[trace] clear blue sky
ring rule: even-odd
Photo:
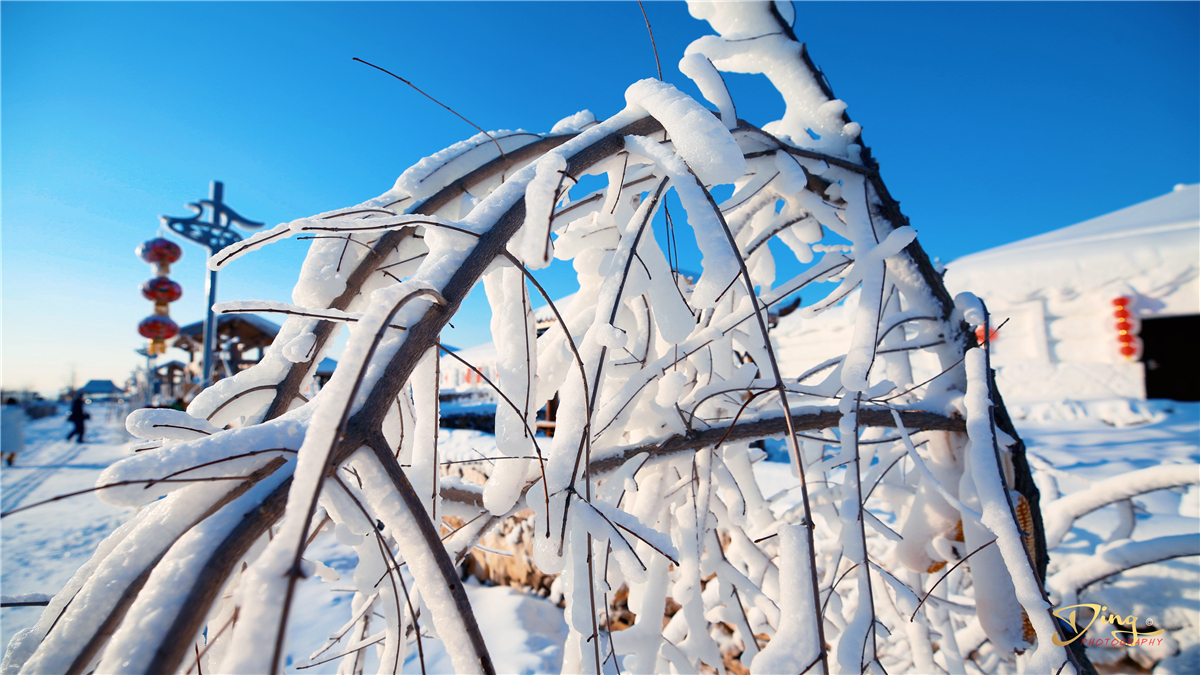
[[[152,310],[137,290],[151,270],[132,255],[135,245],[156,234],[159,214],[189,215],[184,203],[207,197],[209,180],[225,181],[227,202],[245,216],[272,224],[360,202],[383,192],[413,162],[474,133],[467,125],[389,77],[350,60],[356,56],[398,72],[485,128],[547,131],[555,121],[586,107],[602,118],[620,110],[627,85],[654,74],[653,56],[637,3],[106,3],[0,3],[0,139],[4,386],[54,390],[66,384],[72,364],[79,384],[91,378],[123,380],[138,362],[136,324]],[[1200,14],[1197,3],[862,3],[797,3],[797,32],[872,146],[891,191],[917,228],[925,249],[943,261],[1094,217],[1200,181]],[[292,240],[243,259],[221,274],[220,299],[289,300],[307,244]],[[711,31],[689,16],[683,3],[647,2],[667,81],[699,96],[676,66],[688,42]],[[186,291],[171,313],[180,325],[203,318],[202,248],[184,242],[185,257],[170,274]],[[729,77],[740,116],[758,124],[780,117],[782,102],[757,76]],[[445,342],[465,347],[489,340],[484,314],[445,336]],[[482,293],[476,292],[467,311],[483,312]]]

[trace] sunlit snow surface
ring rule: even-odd
[[[55,594],[91,556],[98,544],[114,529],[131,515],[131,511],[102,503],[91,494],[52,503],[4,518],[0,523],[2,539],[2,563],[0,567],[0,588],[5,596],[33,593]],[[65,437],[74,426],[65,420],[68,406],[60,406],[60,415],[25,422],[25,448],[13,466],[4,465],[0,473],[0,511],[6,512],[23,504],[30,504],[62,494],[92,488],[102,469],[128,454],[126,443],[130,440],[119,421],[108,419],[108,410],[94,405],[87,408],[92,417],[88,423],[85,443],[66,442]],[[37,607],[0,609],[0,632],[5,646],[14,633],[35,623],[42,610]]]
[[[1200,404],[1155,401],[1146,403],[1045,404],[1011,410],[1028,450],[1046,504],[1056,490],[1064,496],[1101,480],[1160,464],[1200,463]],[[54,502],[4,518],[0,525],[3,547],[0,583],[4,596],[57,592],[106,535],[133,512],[104,504],[90,494]],[[1133,658],[1149,663],[1166,658],[1155,672],[1200,673],[1200,563],[1193,557],[1143,567],[1085,591],[1079,602],[1100,603],[1122,614],[1150,618],[1169,632],[1160,646],[1129,649]],[[4,511],[62,494],[92,487],[103,468],[130,452],[120,421],[104,406],[92,405],[87,444],[79,445],[63,440],[70,426],[61,415],[26,423],[26,450],[13,466],[0,468],[0,499]],[[487,588],[468,583],[467,589],[499,673],[559,672],[566,629],[561,609],[546,600],[503,587]],[[350,618],[349,580],[325,582],[315,576],[303,583],[290,627],[289,672],[323,673],[336,671],[337,660],[301,670],[296,669]],[[1177,534],[1197,534],[1198,493],[1162,490],[1138,497],[1134,540]],[[1080,519],[1052,556],[1050,574],[1087,560],[1118,525],[1118,512],[1111,505]],[[497,456],[494,437],[475,431],[442,429],[438,450],[442,461]],[[762,461],[755,466],[765,496],[778,495],[772,506],[779,513],[800,500],[790,469],[785,463]],[[329,535],[318,539],[305,555],[348,577],[357,561],[354,552]],[[3,643],[37,620],[41,608],[5,608],[0,616]],[[439,641],[425,637],[422,644],[427,672],[450,672],[451,664]],[[1112,648],[1089,647],[1089,657],[1098,662],[1114,662],[1125,655]],[[416,644],[409,645],[405,672],[419,672]],[[315,661],[340,653],[344,640]],[[771,459],[787,457],[768,442]],[[1095,626],[1088,636],[1107,637],[1107,631]]]
[[[2,555],[0,584],[4,596],[58,592],[107,535],[135,512],[110,506],[89,494],[53,502],[0,520]],[[65,405],[60,415],[26,423],[26,448],[13,466],[0,468],[0,499],[3,511],[94,486],[102,470],[131,451],[121,422],[107,406],[91,405],[86,444],[63,441],[72,425],[65,421]],[[560,608],[546,600],[503,587],[486,588],[468,582],[467,589],[499,673],[559,672],[566,629]],[[327,584],[314,576],[301,585],[296,605],[302,609],[292,613],[289,634],[288,672],[329,673],[336,671],[339,659],[302,670],[295,669],[350,619],[350,593],[337,590],[348,587],[357,559],[353,550],[338,543],[334,536],[323,536],[306,552],[306,559],[322,561],[344,578]],[[442,430],[439,451],[445,459],[468,459],[497,455],[494,437],[470,430]],[[38,607],[5,608],[0,615],[0,638],[5,646],[16,632],[35,624],[42,610]],[[425,638],[423,644],[427,673],[445,673],[454,671],[439,641]],[[413,643],[408,651],[405,672],[420,672],[418,651]],[[344,641],[313,661],[337,655],[346,645]],[[374,649],[369,649],[368,673],[374,664]]]

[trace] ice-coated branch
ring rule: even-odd
[[[1094,484],[1088,488],[1060,498],[1046,504],[1043,509],[1046,531],[1047,546],[1053,548],[1058,546],[1076,519],[1104,506],[1156,490],[1200,484],[1200,466],[1193,464],[1165,465],[1150,467],[1112,477]]]
[[[1074,660],[1070,652],[1052,641],[1061,637],[1042,584],[1020,530],[1014,505],[1004,479],[1001,451],[997,440],[993,415],[992,386],[988,348],[975,348],[965,354],[965,365],[968,387],[964,398],[967,415],[967,432],[972,444],[968,455],[972,480],[982,506],[982,522],[995,536],[1017,598],[1037,636],[1037,647],[1027,667],[1036,672],[1055,672]],[[958,297],[967,320],[984,327],[985,336],[988,330],[988,318],[983,303],[968,294]]]
[[[315,233],[291,304],[236,302],[222,310],[282,313],[286,324],[261,363],[202,392],[188,413],[144,413],[131,417],[131,431],[162,446],[118,463],[107,500],[137,505],[160,496],[57,596],[7,664],[60,673],[132,669],[280,672],[305,549],[331,524],[351,531],[365,575],[346,624],[300,668],[341,659],[344,673],[362,670],[368,647],[379,645],[382,670],[398,670],[417,620],[435,629],[458,672],[495,670],[456,567],[472,549],[496,552],[483,534],[527,506],[536,511],[533,557],[541,573],[559,574],[569,628],[564,671],[682,672],[739,662],[757,672],[828,672],[827,648],[842,669],[904,670],[913,664],[959,672],[987,632],[1004,657],[1020,647],[1022,604],[1039,632],[1038,668],[1046,661],[1037,497],[1015,437],[985,364],[964,356],[970,333],[895,203],[859,134],[775,4],[695,5],[722,34],[696,41],[680,66],[720,111],[716,114],[662,81],[644,80],[627,88],[625,110],[601,124],[585,111],[559,122],[548,137],[521,131],[483,133],[417,162],[377,199],[278,226],[212,258],[213,268],[299,232]],[[481,378],[498,393],[497,444],[484,488],[440,476],[437,442],[440,335],[482,279],[492,307],[499,376]],[[811,284],[833,278],[842,285],[805,314],[820,312],[857,291],[858,316],[846,350],[796,378],[784,376],[767,313]],[[784,119],[759,128],[738,119],[721,72],[767,72],[788,103]],[[680,274],[677,223],[668,212],[666,245],[655,242],[653,221],[671,188],[679,197],[703,259],[698,280]],[[765,498],[752,439],[785,437],[799,483]],[[569,304],[556,302],[532,274],[552,257],[574,262],[580,289]],[[300,396],[341,325],[353,335],[333,379],[318,393]],[[553,441],[534,440],[533,411],[556,394],[561,400]],[[600,617],[612,628],[609,601],[623,583],[636,624],[602,636]],[[872,559],[906,547],[921,551],[901,559],[909,571],[871,578]],[[531,312],[530,282],[558,324],[538,338]],[[940,374],[912,387],[911,351],[935,357]],[[1056,502],[1067,522],[1099,505],[1091,494]],[[777,285],[775,256],[790,249],[804,270]],[[1001,631],[973,627],[996,607],[1015,612]],[[588,175],[608,178],[604,187],[575,200],[571,191]],[[997,605],[990,572],[1018,580]],[[466,523],[441,537],[443,506]],[[711,194],[716,185],[732,185],[734,195],[718,205]],[[1016,508],[1034,511],[1033,526],[1014,524]],[[402,565],[422,603],[409,601]],[[825,234],[847,237],[853,245],[829,244]],[[1121,563],[1152,555],[1130,548]],[[288,443],[267,442],[286,430]]]
[[[474,187],[570,140],[575,134],[569,134],[538,139],[487,162],[463,175],[448,181],[446,185],[415,206],[409,213],[431,215],[466,194]],[[417,227],[386,232],[373,244],[372,251],[350,274],[346,282],[344,291],[329,304],[328,309],[345,310],[358,295],[367,279],[403,241],[415,234]],[[307,380],[310,363],[298,363],[291,366],[278,387],[278,393],[263,417],[268,420],[283,414],[289,407]],[[313,354],[319,354],[338,326],[331,322],[319,322],[313,330],[316,339]],[[351,215],[361,211],[361,206],[325,215]],[[406,197],[397,200],[389,200],[387,206],[404,201]]]
[[[604,455],[593,460],[589,468],[591,475],[598,478],[617,470],[628,461],[644,453],[650,461],[655,462],[694,452],[702,448],[786,436],[789,427],[781,415],[748,421],[741,421],[733,425],[714,426],[707,429],[644,444],[607,451]],[[966,427],[964,420],[922,411],[905,411],[898,413],[906,429],[928,431],[933,430],[963,432]],[[840,414],[835,408],[814,413],[797,413],[792,415],[792,428],[797,432],[835,427]],[[893,410],[864,407],[859,410],[859,424],[863,427],[877,427],[894,428]],[[483,507],[482,499],[479,493],[455,487],[442,488],[442,499]]]
[[[1137,567],[1175,558],[1200,555],[1200,538],[1193,534],[1182,534],[1155,538],[1143,541],[1120,540],[1100,547],[1093,558],[1066,568],[1052,576],[1048,581],[1048,586],[1058,594],[1058,606],[1069,606],[1077,604],[1080,593],[1088,587],[1100,581]]]

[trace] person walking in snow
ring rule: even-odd
[[[15,398],[9,397],[5,402],[0,415],[0,454],[2,454],[7,465],[11,466],[14,462],[17,454],[23,450],[24,440],[23,430],[26,414]]]
[[[78,393],[72,402],[71,407],[71,412],[66,420],[73,422],[75,426],[73,431],[68,435],[66,440],[70,440],[73,436],[77,436],[77,443],[84,443],[85,420],[90,419],[90,415],[84,411],[84,403],[82,394]]]

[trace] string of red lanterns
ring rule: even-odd
[[[164,354],[166,349],[165,341],[179,334],[179,327],[169,316],[169,303],[178,300],[182,294],[181,286],[166,276],[169,272],[170,264],[179,260],[183,252],[178,245],[167,239],[159,237],[145,242],[136,248],[136,253],[142,260],[155,266],[157,276],[145,282],[140,289],[145,298],[154,302],[154,314],[142,320],[137,327],[140,335],[151,340],[148,351],[152,355]]]
[[[1140,320],[1127,308],[1133,303],[1133,299],[1127,296],[1120,296],[1112,301],[1115,308],[1113,315],[1116,320],[1115,328],[1118,332],[1117,340],[1119,345],[1119,353],[1129,360],[1134,360],[1141,355],[1143,346],[1138,334],[1140,327]]]

